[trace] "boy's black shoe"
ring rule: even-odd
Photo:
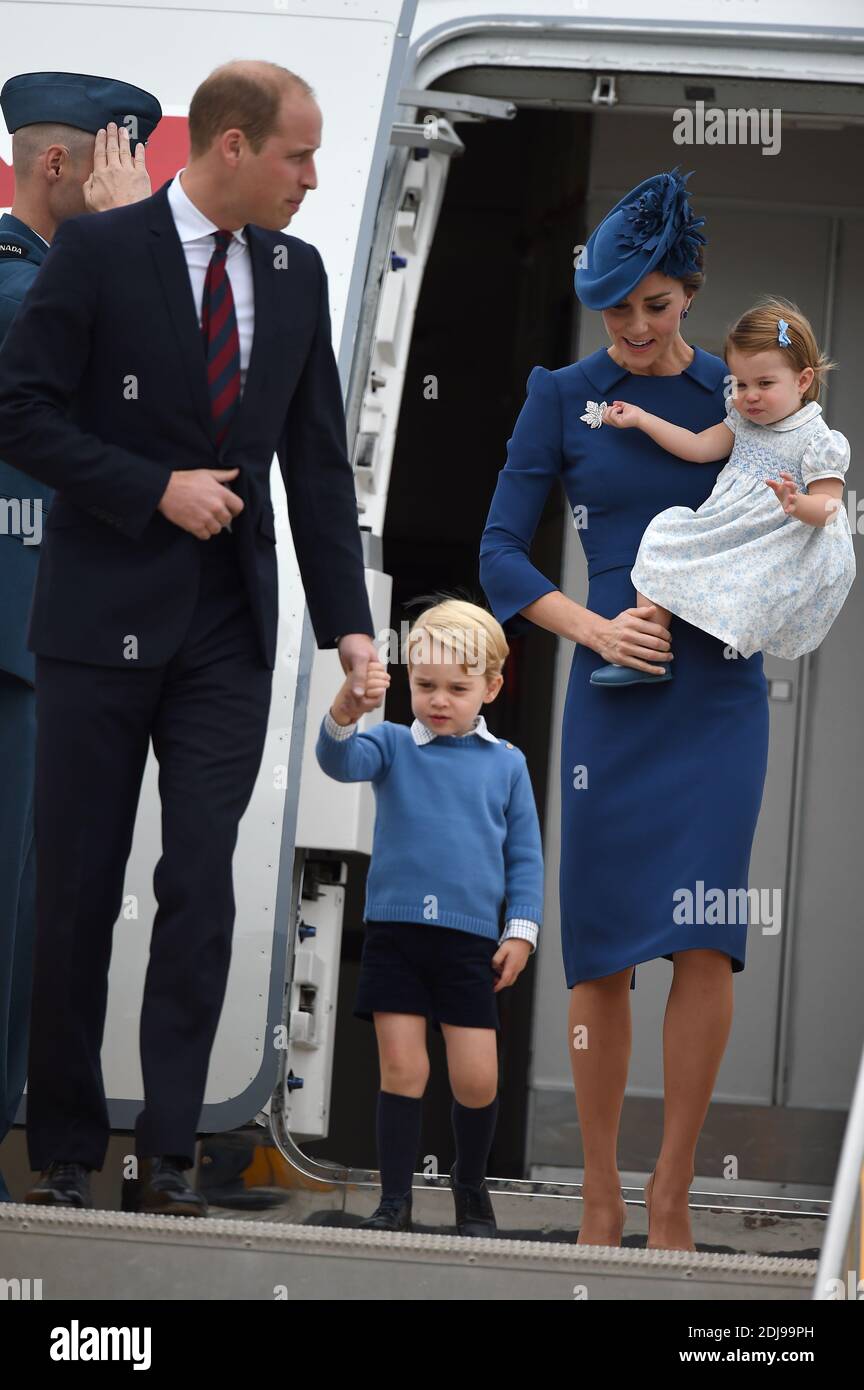
[[[90,1188],[90,1169],[83,1164],[59,1160],[53,1162],[43,1171],[39,1180],[25,1196],[25,1203],[58,1206],[80,1209],[92,1209],[93,1203]]]
[[[123,1180],[120,1210],[148,1215],[207,1216],[208,1204],[204,1196],[190,1187],[184,1173],[184,1163],[170,1155],[138,1159],[139,1178]]]
[[[479,1188],[464,1186],[458,1183],[455,1178],[456,1166],[455,1161],[450,1171],[450,1178],[454,1201],[457,1231],[460,1236],[494,1238],[497,1234],[497,1225],[485,1179]]]
[[[410,1192],[406,1197],[392,1196],[383,1197],[374,1213],[360,1223],[360,1228],[371,1230],[407,1231],[412,1229],[412,1198]]]

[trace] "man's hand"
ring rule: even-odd
[[[133,157],[131,150],[129,132],[125,126],[119,127],[111,121],[105,129],[100,129],[96,135],[93,172],[82,188],[87,212],[98,212],[140,201],[151,195],[151,185],[145,162],[145,144],[139,140]]]
[[[244,502],[225,486],[222,481],[236,477],[240,469],[199,469],[174,471],[157,508],[171,522],[202,540],[207,540],[218,533],[244,509]]]
[[[492,958],[491,965],[497,977],[493,993],[502,989],[511,986],[524,968],[531,953],[531,943],[524,938],[510,937],[502,943]]]
[[[355,678],[352,683],[353,693],[358,697],[363,695],[366,687],[367,668],[370,662],[378,660],[378,653],[371,637],[366,633],[345,634],[339,639],[338,650],[341,664],[346,676]]]
[[[368,664],[364,693],[358,696],[354,690],[357,675],[349,674],[337,694],[330,709],[330,713],[333,719],[344,727],[355,722],[367,712],[380,706],[392,679],[382,663],[376,659],[371,659]]]

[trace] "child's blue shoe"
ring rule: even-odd
[[[609,663],[595,669],[590,676],[590,684],[609,687],[624,686],[640,683],[660,683],[673,679],[670,670],[661,675],[644,672],[638,669]]]

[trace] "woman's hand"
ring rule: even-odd
[[[774,480],[768,479],[764,480],[769,488],[773,491],[784,511],[788,515],[794,514],[796,509],[796,498],[799,492],[796,482],[790,473],[780,470],[780,476],[783,481],[778,483]]]
[[[613,401],[605,410],[603,416],[603,423],[607,423],[623,429],[635,427],[640,427],[645,413],[640,407],[621,401]]]
[[[600,619],[600,625],[590,646],[606,661],[655,674],[664,674],[663,668],[653,663],[674,659],[669,644],[669,628],[651,619],[656,610],[655,605],[625,609],[612,620]]]
[[[381,662],[373,659],[368,664],[364,694],[356,696],[353,689],[356,677],[351,674],[347,677],[334,700],[330,710],[331,715],[336,722],[344,726],[353,723],[372,709],[380,706],[392,679]]]

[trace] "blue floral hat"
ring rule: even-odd
[[[708,241],[698,229],[705,225],[705,218],[695,218],[690,207],[686,181],[692,174],[680,175],[677,166],[672,171],[654,175],[627,193],[594,230],[579,258],[574,280],[576,294],[582,304],[591,309],[608,308],[624,299],[645,276],[656,270],[675,279],[699,268],[699,247]]]

